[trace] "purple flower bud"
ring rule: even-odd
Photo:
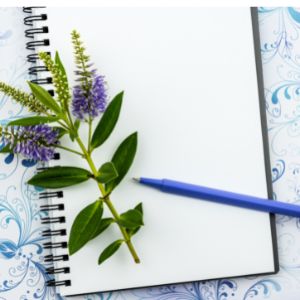
[[[53,158],[55,145],[59,145],[58,137],[59,133],[48,125],[40,124],[42,125],[24,126],[16,126],[11,129],[11,133],[3,136],[3,141],[5,145],[10,145],[11,150],[15,153],[21,154],[27,158],[32,159],[38,161],[48,161]]]
[[[92,86],[88,95],[86,95],[87,91],[83,89],[82,85],[76,85],[73,90],[72,112],[75,117],[82,120],[86,119],[91,117],[92,119],[96,117],[105,110],[107,101],[107,97],[104,79],[104,77],[96,74],[94,70],[92,73]]]

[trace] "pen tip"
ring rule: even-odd
[[[133,177],[132,179],[137,182],[141,181],[139,180],[141,179],[137,177]]]

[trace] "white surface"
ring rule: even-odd
[[[267,196],[257,90],[250,10],[246,9],[164,9],[146,8],[61,9],[49,8],[48,12],[51,44],[54,49],[58,49],[67,69],[72,70],[72,45],[65,45],[72,29],[76,28],[81,33],[93,61],[108,81],[111,96],[124,89],[125,95],[121,118],[110,140],[95,153],[100,163],[109,160],[113,151],[126,136],[135,130],[139,131],[139,147],[134,164],[125,180],[113,194],[112,199],[120,211],[131,208],[141,200],[144,204],[146,226],[132,239],[143,263],[134,265],[124,245],[114,257],[98,268],[96,261],[101,251],[112,241],[120,237],[117,227],[112,228],[70,258],[72,287],[60,289],[62,295],[84,293],[142,286],[269,272],[274,270],[269,216],[266,214],[163,194],[134,184],[129,178],[138,175],[170,178],[263,197]],[[67,229],[70,229],[73,219],[82,207],[95,200],[98,194],[92,182],[72,188],[66,189]],[[78,157],[68,157],[63,164],[78,164]]]

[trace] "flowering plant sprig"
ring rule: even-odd
[[[27,158],[38,161],[48,161],[53,158],[55,149],[59,148],[81,157],[87,162],[89,169],[85,169],[71,166],[62,166],[50,167],[38,173],[29,180],[29,184],[49,189],[55,189],[74,185],[89,180],[94,180],[98,187],[100,194],[96,200],[81,210],[75,219],[72,225],[68,243],[69,254],[73,255],[90,241],[101,234],[110,226],[114,224],[119,227],[121,237],[110,244],[100,253],[98,264],[102,263],[116,252],[122,244],[126,244],[135,262],[140,263],[139,258],[132,243],[132,237],[143,225],[143,211],[141,203],[125,212],[119,214],[111,201],[111,194],[127,173],[134,159],[137,146],[137,133],[132,133],[117,148],[110,161],[106,162],[100,166],[96,166],[92,157],[93,151],[103,145],[111,134],[118,120],[123,100],[123,92],[119,93],[108,104],[105,79],[93,69],[78,32],[72,31],[72,38],[76,68],[76,84],[73,88],[73,94],[70,90],[66,72],[57,51],[54,60],[46,53],[39,53],[40,58],[52,75],[56,98],[52,97],[44,88],[33,83],[28,82],[32,95],[0,82],[0,91],[9,96],[33,112],[37,113],[37,116],[26,117],[15,120],[0,128],[0,134],[2,141],[2,147],[1,152],[16,153],[21,154]],[[60,138],[67,134],[73,142],[78,144],[80,151],[67,147],[61,143]],[[79,133],[80,123],[88,123],[88,135],[86,145]],[[105,208],[110,211],[111,217],[103,219],[103,212]],[[92,125],[96,118],[102,115],[94,130]]]

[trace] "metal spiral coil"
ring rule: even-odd
[[[64,210],[64,204],[55,204],[51,205],[44,205],[40,206],[40,211],[44,211],[43,212],[47,211],[60,210]]]
[[[40,192],[39,195],[39,199],[53,198],[57,197],[58,198],[62,198],[63,196],[63,191],[59,191],[55,192]]]
[[[47,285],[50,286],[71,286],[71,282],[70,280],[66,280],[60,281],[51,280],[47,282]]]
[[[62,223],[65,223],[65,217],[54,217],[52,218],[48,217],[44,217],[46,218],[41,218],[41,223],[44,224]]]
[[[47,85],[52,84],[52,77],[49,76],[48,69],[44,66],[37,65],[40,59],[37,53],[37,50],[42,47],[46,47],[50,45],[50,40],[46,37],[50,30],[44,23],[47,19],[47,14],[43,13],[38,13],[39,9],[42,9],[46,7],[39,6],[41,7],[23,7],[23,11],[27,16],[24,17],[24,24],[29,27],[25,31],[25,37],[29,39],[26,45],[26,49],[32,52],[27,55],[27,61],[31,64],[28,69],[28,73],[31,77],[31,82],[41,85]],[[44,249],[67,249],[67,241],[62,241],[56,242],[51,238],[59,236],[66,236],[66,229],[60,228],[56,228],[60,225],[65,223],[66,221],[64,216],[48,216],[41,218],[41,224],[49,224],[52,228],[42,231],[42,237],[47,237],[53,240],[43,244]],[[69,260],[68,254],[56,255],[51,254],[44,257],[44,263],[59,262],[65,262]],[[46,213],[54,211],[64,211],[64,203],[59,203],[57,204],[40,205],[40,211]],[[56,198],[63,198],[63,191],[45,191],[39,193],[39,199]],[[66,266],[59,266],[46,268],[46,272],[51,275],[66,273],[70,273],[70,268]],[[56,281],[54,278],[45,283],[49,286],[71,286],[71,280]],[[55,153],[53,159],[57,160],[61,159],[59,153]],[[36,169],[39,172],[47,169],[48,168],[43,166]],[[50,95],[54,96],[54,90],[48,90]],[[46,52],[50,55],[50,52]]]
[[[25,37],[30,39],[26,44],[26,49],[35,52],[27,55],[27,61],[32,64],[38,62],[39,58],[36,52],[36,50],[40,47],[50,46],[50,42],[47,37],[41,38],[41,34],[48,34],[49,30],[47,26],[41,25],[43,26],[33,26],[36,25],[40,25],[40,23],[47,20],[47,14],[34,14],[38,8],[45,8],[43,7],[24,7],[23,10],[24,13],[28,14],[28,16],[24,18],[24,25],[31,27],[25,30]],[[29,75],[33,75],[37,76],[39,72],[44,72],[48,71],[46,67],[42,66],[31,66],[28,71]],[[52,84],[52,77],[46,77],[44,78],[40,78],[32,79],[31,81],[37,84]],[[38,35],[39,39],[34,39]],[[46,53],[50,54],[49,52]]]
[[[52,249],[63,248],[67,248],[67,243],[65,242],[57,242],[55,243],[49,242],[45,243],[43,245],[44,250],[45,249]]]
[[[56,269],[52,267],[50,268],[46,268],[46,272],[49,274],[58,274],[63,273],[67,274],[65,273],[70,273],[70,268],[68,267],[62,268],[58,268]]]
[[[47,255],[44,257],[44,261],[46,262],[61,261],[67,261],[69,260],[69,256],[67,255]]]

